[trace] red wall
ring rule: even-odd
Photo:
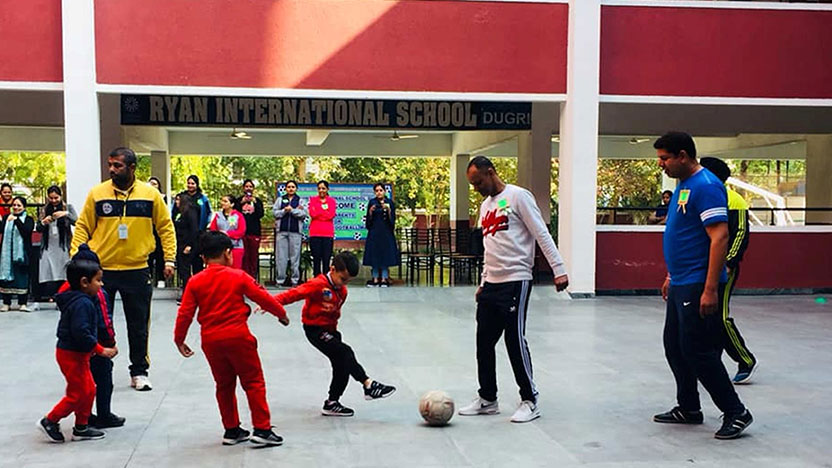
[[[602,10],[601,63],[601,94],[793,98],[832,98],[832,11],[820,11],[604,6]]]
[[[0,81],[62,82],[62,71],[62,49],[61,0],[3,0],[0,6]]]
[[[775,288],[832,288],[832,233],[756,232],[752,232],[749,247],[745,255],[737,287],[742,289]],[[662,232],[598,232],[596,254],[596,291],[644,289],[659,289],[666,274],[662,250]]]
[[[97,75],[99,83],[207,86],[430,91],[565,93],[566,87],[566,52],[568,5],[446,1],[328,0],[149,0],[96,0]],[[129,37],[125,37],[125,24],[131,25]]]

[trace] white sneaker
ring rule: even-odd
[[[143,375],[138,375],[131,378],[131,387],[135,388],[135,390],[140,391],[148,391],[152,390],[152,385],[150,381],[147,376]]]
[[[165,288],[166,286],[166,282],[161,280],[157,282],[157,288]]]
[[[10,306],[5,304],[2,304],[4,305],[0,306],[0,312],[7,312],[10,310]]]
[[[490,401],[477,397],[468,405],[462,408],[457,413],[462,416],[485,415],[493,415],[499,413],[499,409],[498,400]]]
[[[520,404],[518,408],[512,416],[510,420],[516,423],[522,423],[529,422],[540,417],[541,415],[538,405],[528,400],[523,400]]]
[[[18,310],[21,312],[31,312],[31,309],[25,304],[21,305],[20,305]]]

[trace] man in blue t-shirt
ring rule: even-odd
[[[722,349],[722,309],[724,305],[726,276],[725,265],[728,238],[726,189],[720,180],[697,162],[695,145],[691,135],[679,132],[669,132],[654,143],[660,166],[668,176],[680,181],[670,201],[663,241],[664,253],[668,274],[661,289],[663,298],[667,301],[666,316],[663,338],[666,357],[675,379],[677,388],[677,406],[667,412],[655,415],[653,421],[662,423],[700,424],[704,421],[697,388],[697,380],[708,391],[717,407],[724,413],[722,427],[714,434],[717,439],[733,439],[738,437],[754,419],[740,400],[721,360]]]

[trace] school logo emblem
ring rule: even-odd
[[[108,202],[107,202],[102,205],[102,210],[104,214],[108,215],[112,213],[113,209],[112,205]]]
[[[325,301],[332,301],[333,295],[333,294],[332,290],[327,288],[322,291],[323,297]]]

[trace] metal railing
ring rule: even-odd
[[[770,226],[785,225],[799,226],[804,225],[832,225],[832,207],[749,207],[753,224]],[[657,211],[658,207],[621,207],[597,206],[596,224],[644,225],[653,213]],[[810,213],[824,213],[829,216],[817,217],[822,219],[806,219],[814,217],[806,215]],[[783,219],[788,219],[792,221],[783,225]],[[788,213],[789,217],[781,216]]]

